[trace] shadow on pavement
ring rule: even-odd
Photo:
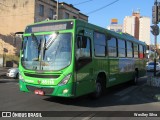
[[[116,95],[116,93],[123,90],[133,86],[127,83],[107,89],[107,90],[106,94],[101,97],[102,98],[96,99],[92,99],[87,96],[87,95],[80,97],[72,99],[70,98],[52,97],[46,98],[44,99],[45,101],[54,102],[67,105],[79,106],[88,107],[102,107],[109,106],[126,105],[132,105],[143,104],[147,103],[158,102],[158,101],[155,97],[156,95],[160,95],[160,88],[158,88],[146,85],[146,81],[143,80],[139,82],[139,84],[135,87],[137,88],[127,94],[120,96]]]

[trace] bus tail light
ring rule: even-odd
[[[71,76],[71,74],[69,74],[65,77],[64,78],[58,85],[61,86],[67,84]]]

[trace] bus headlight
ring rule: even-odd
[[[61,86],[67,84],[71,76],[71,74],[68,74],[67,76],[63,78],[63,80],[57,85]]]

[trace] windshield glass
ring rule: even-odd
[[[33,35],[28,37],[24,37],[23,45],[22,50],[22,64],[26,69],[33,70],[58,70],[62,69],[66,67],[70,64],[71,60],[71,34],[69,33],[64,33],[62,34],[57,34],[57,36],[53,35],[41,35],[37,36]]]

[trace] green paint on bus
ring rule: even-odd
[[[19,81],[20,91],[34,93],[40,95],[54,96],[65,97],[76,97],[90,93],[92,93],[96,97],[100,96],[104,89],[127,81],[132,80],[136,83],[137,78],[145,75],[145,69],[146,61],[145,56],[146,44],[127,34],[122,34],[116,33],[89,23],[80,20],[72,19],[67,20],[55,20],[45,21],[27,26],[25,31],[23,35],[23,39],[22,48],[20,52],[20,56],[19,69],[20,72],[19,77]]]

